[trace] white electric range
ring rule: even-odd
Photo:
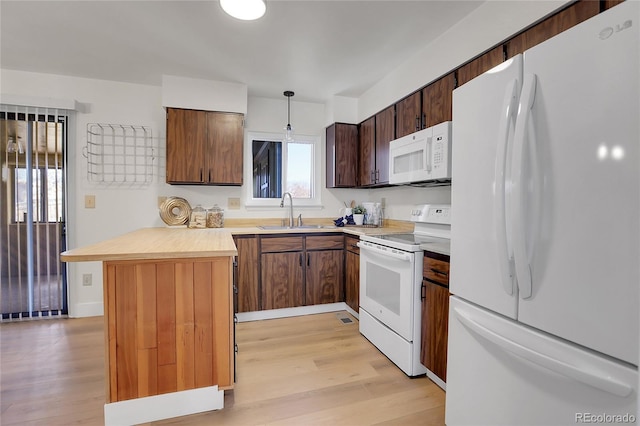
[[[411,220],[416,223],[414,233],[375,235],[363,235],[358,245],[360,249],[360,332],[410,377],[427,373],[427,370],[420,362],[421,287],[422,283],[424,250],[449,255],[450,230],[450,205],[419,205],[411,211]]]

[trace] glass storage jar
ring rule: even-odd
[[[224,211],[216,203],[212,208],[208,209],[207,212],[206,226],[209,228],[222,228],[224,225]]]
[[[202,206],[198,204],[193,208],[191,212],[189,224],[189,228],[206,228],[206,211],[202,207]]]

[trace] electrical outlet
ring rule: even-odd
[[[85,208],[91,208],[91,209],[95,208],[95,195],[85,195]]]
[[[228,198],[228,209],[233,209],[235,210],[240,209],[240,198]]]
[[[85,286],[91,286],[92,284],[92,274],[83,274],[82,277],[82,285]]]
[[[158,206],[159,209],[166,200],[168,198],[165,196],[159,196],[157,200]]]

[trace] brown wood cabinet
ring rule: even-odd
[[[395,107],[391,106],[359,124],[359,168],[360,172],[359,177],[359,186],[363,187],[388,184],[389,178],[389,144],[395,137]]]
[[[396,113],[395,128],[396,138],[399,138],[422,129],[423,118],[422,115],[422,92],[418,91],[396,103],[395,108]]]
[[[494,48],[462,66],[457,71],[457,79],[458,87],[465,84],[471,80],[503,62],[504,56],[503,46],[501,45]]]
[[[303,251],[298,252],[284,253],[264,253],[261,255],[262,275],[262,301],[264,310],[295,307],[304,305],[303,256]]]
[[[421,352],[421,363],[444,382],[446,382],[447,348],[448,338],[449,296],[449,256],[429,252],[425,252],[423,268],[422,309]]]
[[[166,168],[166,182],[172,184],[243,185],[243,126],[244,114],[167,108],[167,114],[166,147],[167,151]]]
[[[507,58],[510,58],[586,20],[596,15],[600,12],[600,2],[583,0],[575,3],[528,29],[522,32],[506,42],[506,50]]]
[[[388,184],[389,180],[389,150],[390,142],[396,138],[395,125],[395,106],[391,106],[376,114],[375,119],[376,124],[375,139],[375,157],[376,161],[375,176],[375,183],[381,185]]]
[[[140,260],[103,262],[107,366],[106,394],[108,403],[216,385],[223,389],[232,388],[233,382],[232,262],[229,256],[203,259]]]
[[[422,91],[422,111],[423,117],[422,128],[427,128],[443,122],[452,121],[452,95],[456,84],[455,73],[452,72],[426,86]]]
[[[262,309],[266,310],[318,304],[339,302],[344,299],[342,288],[344,280],[344,240],[341,234],[324,235],[266,236],[261,237],[261,265]]]
[[[342,300],[343,267],[344,257],[343,250],[322,250],[320,251],[311,251],[306,253],[306,277],[305,288],[306,292],[305,305],[313,305],[338,302]]]
[[[358,129],[356,124],[338,123],[334,123],[326,128],[326,188],[354,187],[358,184],[357,180],[358,176],[357,164],[358,160]]]
[[[356,245],[359,240],[357,236],[345,235],[345,267],[346,271],[345,276],[345,301],[350,308],[359,313],[359,298],[360,276],[360,266],[359,247]]]
[[[361,122],[358,128],[359,148],[359,173],[358,186],[369,186],[375,184],[376,156],[376,121],[375,116]]]
[[[262,309],[266,310],[292,307],[304,305],[304,238],[301,234],[296,236],[268,237],[262,236],[260,241],[261,249],[261,277]]]
[[[256,236],[252,235],[248,236],[241,235],[233,237],[236,245],[238,253],[234,281],[236,288],[234,304],[237,312],[249,312],[259,310],[260,303],[259,299],[260,295],[259,290],[259,261],[258,240]]]
[[[623,3],[626,0],[605,0],[604,3],[604,10],[606,10],[619,4]]]

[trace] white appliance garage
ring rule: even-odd
[[[639,3],[629,0],[513,58],[453,91],[452,215],[450,293],[446,418],[447,425],[555,425],[589,423],[628,423],[637,417],[640,229],[639,120]]]
[[[427,373],[427,369],[420,363],[421,303],[421,288],[423,272],[423,249],[449,255],[450,242],[450,205],[419,205],[412,210],[411,219],[415,224],[414,233],[405,234],[363,235],[358,245],[360,249],[360,303],[359,322],[360,332],[410,377]]]

